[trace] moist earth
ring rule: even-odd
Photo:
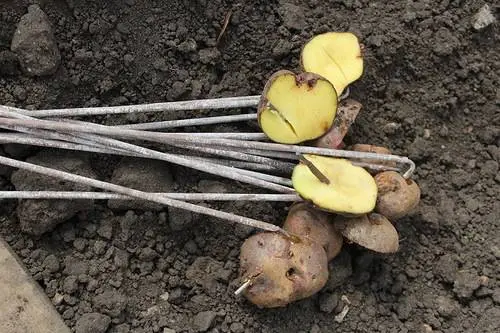
[[[365,44],[365,73],[351,88],[351,96],[364,106],[346,141],[384,145],[396,154],[408,156],[417,163],[415,179],[422,189],[422,200],[417,212],[395,223],[401,237],[400,252],[384,257],[348,244],[330,266],[330,281],[319,294],[281,309],[264,310],[236,297],[239,246],[254,230],[176,209],[104,202],[53,203],[52,216],[43,216],[41,207],[52,207],[42,201],[0,201],[0,233],[14,249],[75,333],[178,332],[498,332],[500,328],[500,187],[499,34],[497,22],[479,30],[474,28],[475,15],[486,2],[480,1],[376,1],[352,0],[330,1],[222,1],[190,0],[151,1],[1,0],[0,5],[0,104],[32,109],[84,106],[100,106],[259,94],[269,76],[278,69],[298,70],[300,47],[313,35],[328,31],[353,31]],[[111,156],[70,157],[53,154],[54,165],[76,169],[104,180],[118,178],[121,183],[141,185],[138,179],[146,176],[148,184],[176,191],[251,191],[249,187],[173,165],[148,172],[139,164],[126,162]],[[233,202],[204,204],[276,223],[285,221],[287,204]],[[32,189],[47,181],[26,173],[21,177],[8,168],[0,167],[0,190],[10,190],[17,186]],[[172,119],[172,113],[93,117],[92,121],[109,124]],[[41,160],[51,152],[15,145],[2,145],[0,155]],[[256,123],[208,127],[204,130],[256,130]],[[335,320],[349,299],[349,311],[342,322]],[[233,13],[221,39],[219,35],[227,13]],[[498,18],[498,6],[491,2],[488,11]],[[193,116],[194,112],[184,112],[178,116]]]

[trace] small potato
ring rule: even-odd
[[[270,308],[283,307],[295,301],[309,297],[319,291],[326,283],[328,279],[328,261],[325,251],[319,244],[312,242],[305,238],[297,242],[292,241],[281,234],[277,233],[264,232],[252,236],[243,243],[240,254],[240,279],[252,281],[244,293],[245,297],[252,303],[261,308]]]
[[[378,188],[378,196],[375,211],[383,215],[392,221],[396,220],[405,216],[417,207],[420,200],[421,192],[419,187],[412,179],[404,179],[399,173],[392,171],[386,171],[378,174],[374,177]]]
[[[291,206],[286,220],[283,226],[283,229],[302,238],[307,238],[311,241],[319,244],[325,249],[329,262],[340,253],[343,243],[343,237],[334,227],[330,220],[330,214],[315,208],[306,202],[300,202]]]
[[[392,155],[390,154],[392,154],[390,150],[384,147],[367,144],[355,144],[350,148],[354,151],[363,152]],[[396,163],[392,161],[389,161],[385,162],[380,162],[378,163],[389,167],[396,167]],[[356,159],[356,161],[367,163],[373,163],[373,161],[368,159]],[[377,173],[379,172],[375,172],[373,173]]]

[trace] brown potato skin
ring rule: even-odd
[[[378,196],[375,211],[383,215],[392,221],[402,218],[408,214],[417,207],[420,200],[421,192],[419,186],[411,179],[405,179],[398,173],[394,171],[385,171],[374,176],[378,189]]]
[[[271,86],[277,78],[283,75],[291,75],[295,76],[296,74],[293,72],[289,70],[280,70],[275,72],[269,77],[269,78],[264,86],[264,88],[259,101],[257,108],[258,115],[257,117],[259,126],[261,126],[260,120],[260,116],[263,111],[266,107],[268,103],[267,94]]]
[[[263,232],[252,236],[243,243],[240,254],[240,276],[241,280],[251,279],[251,284],[244,292],[245,297],[252,303],[261,308],[270,308],[283,307],[295,301],[309,297],[321,290],[328,280],[328,261],[324,249],[318,244],[305,239],[298,242],[293,242],[280,233]]]
[[[341,149],[343,145],[343,140],[356,118],[362,107],[362,104],[352,99],[346,99],[348,100],[341,101],[339,106],[333,123],[330,129],[321,137],[314,141],[314,146],[320,148]]]
[[[373,153],[384,154],[391,155],[392,153],[389,149],[385,147],[367,144],[355,144],[350,148],[354,151]],[[386,161],[388,162],[380,162],[378,163],[389,167],[395,167],[397,166],[395,162],[391,161]],[[363,162],[368,163],[372,163],[373,161],[372,160],[364,159],[355,159],[355,161]],[[372,174],[374,173],[376,174],[380,172],[381,171],[373,171]]]
[[[330,261],[340,253],[343,243],[343,237],[334,227],[330,220],[330,214],[315,208],[307,202],[300,202],[294,204],[291,206],[286,220],[283,226],[283,229],[293,234],[303,238],[308,238],[311,242],[315,242],[321,245],[326,250],[328,261]]]
[[[394,226],[385,216],[375,213],[371,213],[355,218],[347,218],[338,216],[335,221],[336,225],[345,237],[354,243],[376,252],[383,253],[394,253],[398,251],[399,247],[399,236]]]

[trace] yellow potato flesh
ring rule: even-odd
[[[337,158],[312,155],[303,156],[317,167],[316,168],[328,178],[329,184],[321,182],[310,170],[305,164],[300,164],[295,167],[292,176],[292,180],[293,186],[297,193],[305,199],[311,201],[317,206],[323,209],[334,212],[357,215],[371,212],[375,208],[377,196],[377,186],[373,177],[364,169],[354,165],[348,160]]]
[[[260,124],[263,132],[273,141],[285,144],[294,144],[314,139],[319,137],[326,133],[331,126],[335,117],[337,108],[337,96],[335,91],[331,84],[325,80],[319,79],[315,82],[314,86],[310,86],[306,82],[297,84],[295,75],[289,74],[277,76],[270,86],[266,94],[268,105],[260,112]]]
[[[363,59],[361,55],[361,49],[357,37],[351,33],[330,32],[316,36],[305,45],[302,52],[302,66],[306,71],[316,73],[324,77],[334,85],[339,96],[349,84],[356,80],[362,75],[363,69]]]

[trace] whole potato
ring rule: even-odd
[[[300,202],[294,204],[291,206],[286,220],[283,226],[285,230],[300,237],[307,238],[311,241],[319,244],[326,250],[328,262],[340,253],[343,243],[343,238],[341,233],[336,230],[330,220],[330,214],[315,208],[306,202]]]
[[[412,211],[419,204],[421,192],[419,187],[412,179],[404,179],[399,173],[392,171],[386,171],[378,174],[374,177],[378,188],[378,196],[375,210],[386,217],[393,222],[398,219],[403,217]]]
[[[243,281],[250,280],[250,285],[244,292],[245,297],[254,304],[261,308],[268,308],[283,307],[292,302],[306,298],[318,292],[326,283],[328,279],[328,261],[325,251],[319,244],[312,242],[305,238],[298,241],[293,241],[278,233],[264,232],[252,236],[243,243],[240,254],[240,277]]]

